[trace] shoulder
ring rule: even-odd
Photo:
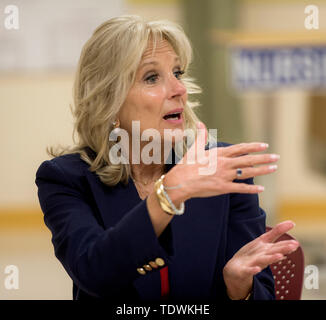
[[[42,162],[38,169],[36,173],[36,179],[46,179],[44,178],[51,179],[64,179],[67,183],[72,182],[81,179],[85,173],[85,169],[89,168],[88,164],[80,158],[80,153],[74,153],[72,154],[67,154]]]

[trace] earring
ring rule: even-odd
[[[116,121],[112,122],[112,125],[115,127],[113,128],[118,128],[120,126],[120,122],[118,118]]]

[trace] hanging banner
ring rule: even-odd
[[[309,89],[326,88],[326,46],[322,47],[313,47],[265,48],[235,48],[231,49],[231,74],[233,86],[240,90],[255,90],[253,89],[263,90],[278,89],[287,87]]]

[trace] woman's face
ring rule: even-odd
[[[145,51],[137,71],[135,81],[128,94],[119,114],[120,127],[128,131],[131,140],[132,130],[132,121],[138,120],[140,123],[140,136],[145,129],[155,129],[159,132],[161,141],[164,139],[164,129],[184,129],[184,110],[187,99],[187,92],[185,87],[181,80],[182,72],[179,59],[169,42],[165,40],[158,42],[153,56],[152,53],[152,44],[149,45]],[[170,116],[166,117],[167,114],[172,112],[178,114],[175,116]]]

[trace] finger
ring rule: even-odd
[[[240,177],[237,175],[237,171],[234,169],[230,170],[230,179],[235,180],[233,179],[242,180],[258,176],[260,176],[272,173],[276,171],[277,169],[277,165],[266,165],[268,166],[255,167],[257,168],[251,167],[245,168],[241,168],[242,172],[242,173]]]
[[[268,148],[268,144],[259,142],[255,142],[251,143],[243,143],[230,146],[226,147],[222,147],[218,148],[224,153],[222,155],[226,157],[234,157],[254,152],[258,152],[266,150]]]
[[[254,185],[250,184],[233,182],[230,182],[226,184],[225,189],[227,193],[238,193],[251,194],[255,194],[260,193],[264,191],[264,187],[260,185]]]
[[[274,162],[279,160],[279,155],[275,154],[261,154],[257,155],[247,155],[234,158],[233,157],[230,161],[231,168],[240,168],[251,167],[255,165],[269,163]]]
[[[292,229],[295,225],[295,223],[289,220],[287,221],[285,221],[278,224],[273,228],[269,231],[260,236],[261,240],[265,241],[266,242],[274,242],[282,235]]]
[[[276,243],[266,251],[266,254],[270,254],[268,255],[279,253],[285,255],[289,254],[295,251],[299,246],[300,245],[298,241],[294,240],[283,240],[285,241],[280,241]]]
[[[280,253],[274,253],[276,254],[266,255],[257,255],[252,262],[252,266],[258,266],[262,269],[266,268],[267,266],[276,262],[279,261],[284,258],[284,255]]]
[[[200,148],[205,149],[208,133],[207,134],[207,129],[204,123],[202,122],[197,122],[197,126],[196,124],[197,130],[197,134],[194,142],[188,150],[185,156],[185,158],[189,160],[194,162],[196,158],[197,150]]]

